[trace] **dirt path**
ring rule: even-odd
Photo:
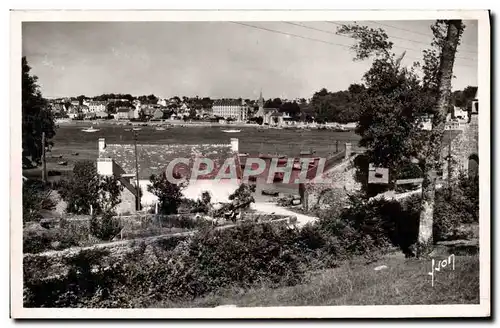
[[[318,220],[318,218],[316,217],[306,215],[297,213],[277,205],[277,203],[269,202],[257,202],[250,205],[254,210],[270,214],[288,215],[297,217],[297,226],[301,227],[306,224]]]

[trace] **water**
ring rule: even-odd
[[[178,126],[159,131],[152,127],[141,127],[141,131],[136,131],[139,144],[226,144],[230,142],[230,138],[239,138],[239,153],[260,154],[277,154],[298,157],[301,151],[314,151],[314,156],[321,157],[328,157],[339,151],[343,151],[345,142],[357,143],[360,138],[353,132],[336,132],[329,130],[270,129],[259,129],[255,127],[237,127],[242,130],[238,133],[226,133],[222,132],[226,127],[182,127]],[[95,160],[98,154],[97,145],[99,138],[105,138],[106,143],[133,143],[134,137],[130,126],[104,125],[105,124],[93,125],[100,130],[93,133],[88,133],[80,131],[91,124],[82,125],[78,124],[59,127],[53,140],[54,146],[48,159],[48,168],[61,171],[70,171],[76,161],[86,159]],[[262,195],[261,191],[265,189],[278,191],[283,194],[298,194],[298,184],[285,184],[278,182],[270,184],[262,182],[257,184],[255,198],[259,201],[268,200],[272,197]],[[58,166],[57,162],[61,160],[58,156],[62,156],[69,164],[65,167]],[[74,155],[76,151],[79,155]]]
[[[255,127],[243,127],[239,133],[222,133],[223,127],[172,127],[162,131],[155,130],[154,127],[141,127],[141,131],[136,131],[139,144],[214,144],[229,143],[230,138],[239,138],[239,150],[243,153],[256,154],[260,153],[269,154],[277,154],[291,156],[299,156],[301,151],[315,151],[315,156],[328,156],[338,151],[342,151],[346,142],[358,143],[359,137],[353,132],[337,132],[326,130],[272,129],[259,129]],[[65,149],[79,150],[97,155],[97,143],[99,138],[105,138],[107,143],[133,143],[133,132],[125,129],[131,130],[131,126],[94,126],[100,130],[91,134],[81,131],[82,126],[61,126],[57,131],[56,136],[53,140],[55,144],[54,151]]]

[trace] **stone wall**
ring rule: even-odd
[[[311,180],[300,187],[302,202],[305,209],[311,209],[315,207],[323,208],[328,204],[335,204],[342,207],[346,203],[348,193],[357,190],[361,189],[361,184],[355,180],[355,169],[352,162],[353,157],[345,160],[336,166],[327,171],[320,177]]]
[[[469,163],[470,158],[478,158],[478,115],[472,114],[469,123],[465,125],[462,131],[458,136],[454,138],[451,144],[451,175],[452,179],[457,177],[460,172],[464,172],[468,173],[468,170],[474,168]],[[444,165],[443,166],[443,178],[448,178],[448,162],[447,158],[449,153],[449,147],[445,145],[443,149],[442,156]]]

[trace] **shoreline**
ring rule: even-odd
[[[235,127],[242,128],[273,129],[280,130],[284,129],[291,130],[331,130],[337,132],[351,132],[355,130],[352,128],[344,128],[344,130],[340,130],[335,127],[324,125],[320,125],[316,124],[315,126],[306,125],[296,126],[292,125],[279,127],[273,126],[254,124],[250,124],[242,122],[227,123],[191,121],[187,122],[175,120],[151,121],[143,122],[133,122],[126,120],[111,120],[97,119],[95,120],[83,120],[55,121],[55,125],[62,127],[78,127],[101,126],[106,127],[121,126],[128,127],[126,126],[136,127],[140,126],[147,127],[158,127],[162,126],[171,127],[225,127],[230,128]]]

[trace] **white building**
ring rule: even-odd
[[[104,112],[107,110],[106,105],[107,107],[107,102],[105,101],[91,101],[88,103],[89,111],[90,112]]]
[[[215,100],[212,106],[212,114],[215,116],[222,117],[226,119],[230,118],[234,119],[238,121],[246,121],[248,118],[248,107],[241,101],[234,99],[218,99],[220,100]]]

